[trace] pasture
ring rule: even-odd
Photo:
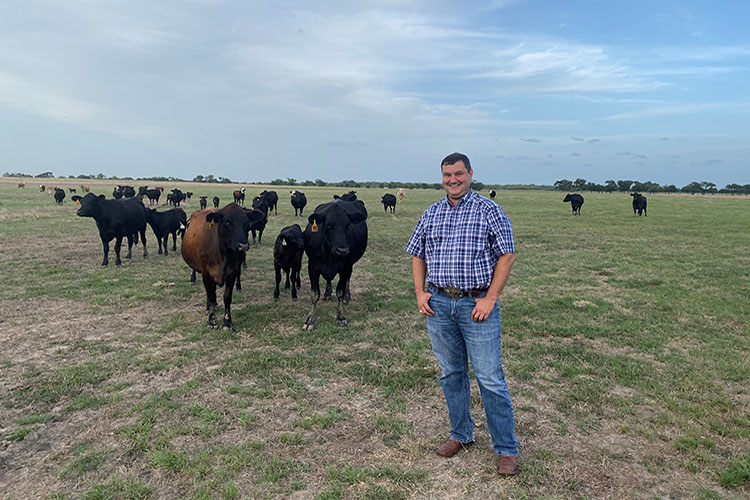
[[[272,245],[281,227],[297,222],[303,227],[315,206],[348,189],[303,187],[308,199],[304,218],[294,218],[287,187],[247,186],[247,201],[265,188],[279,192],[279,215],[270,215],[263,242],[249,249],[242,292],[234,292],[234,332],[206,328],[204,289],[189,284],[189,271],[178,252],[159,256],[151,228],[147,229],[149,260],[137,249],[121,268],[100,268],[101,246],[94,220],[77,217],[69,193],[61,207],[29,181],[22,191],[15,180],[2,178],[0,190],[0,499],[219,499],[578,498],[748,498],[750,486],[750,197],[648,195],[648,217],[634,217],[628,194],[586,194],[581,216],[573,217],[560,192],[500,191],[495,199],[512,219],[516,241],[516,263],[500,302],[503,319],[503,362],[516,413],[521,475],[504,480],[494,474],[492,449],[476,384],[472,383],[477,445],[449,460],[436,456],[432,449],[449,436],[448,418],[423,318],[416,310],[406,241],[424,207],[442,197],[443,191],[409,190],[392,215],[379,202],[386,189],[357,189],[368,209],[369,245],[353,272],[347,329],[335,327],[335,302],[320,302],[316,330],[301,330],[309,307],[309,282],[304,258],[300,300],[292,303],[288,290],[274,303]],[[188,214],[198,208],[198,195],[219,195],[224,206],[239,185],[158,183],[196,193],[183,207]],[[88,181],[93,192],[111,197],[113,181]],[[58,186],[77,186],[77,181],[59,180]]]

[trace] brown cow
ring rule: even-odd
[[[44,193],[46,188],[45,185],[42,184],[41,183],[39,188],[41,193]]]
[[[217,286],[224,286],[224,329],[233,329],[231,314],[232,291],[239,276],[245,252],[249,248],[248,233],[263,217],[262,212],[246,210],[233,202],[219,210],[211,209],[198,210],[192,213],[183,240],[181,249],[183,258],[192,270],[191,283],[195,284],[196,271],[201,273],[207,296],[208,327],[218,328],[215,316]]]
[[[25,187],[25,183],[24,182],[20,182],[18,183],[17,184],[18,188],[23,188]]]
[[[397,192],[397,195],[398,201],[403,201],[405,196],[405,191],[403,188],[399,188]]]
[[[87,193],[90,192],[90,187],[87,185],[81,185],[80,184],[81,190],[83,193]]]
[[[246,188],[243,187],[241,190],[234,190],[233,195],[235,204],[236,203],[242,205],[244,205],[245,194]]]

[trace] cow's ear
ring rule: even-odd
[[[321,214],[311,214],[308,218],[309,223],[318,225],[324,222],[325,220],[325,216]]]
[[[349,214],[349,218],[351,223],[355,224],[358,224],[366,221],[367,217],[367,215],[361,212],[356,212]]]
[[[208,222],[219,222],[224,219],[223,218],[223,214],[218,212],[212,212],[208,214],[207,213],[206,220]]]
[[[259,210],[245,210],[247,218],[250,223],[254,223],[259,222],[264,219],[264,214]]]

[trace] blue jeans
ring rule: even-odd
[[[512,401],[507,387],[501,362],[501,317],[497,302],[487,320],[477,323],[470,318],[476,302],[474,297],[451,299],[430,285],[427,289],[432,295],[428,303],[436,315],[425,317],[433,350],[441,368],[441,384],[448,408],[451,425],[451,439],[466,443],[474,440],[474,424],[470,411],[469,358],[479,386],[494,450],[497,454],[518,456],[518,444],[514,431],[515,424]]]

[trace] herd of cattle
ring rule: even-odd
[[[142,243],[144,258],[148,258],[146,227],[150,225],[158,241],[159,254],[169,255],[168,239],[172,235],[172,251],[176,251],[177,235],[182,237],[181,254],[192,271],[191,283],[195,284],[197,273],[201,275],[206,294],[206,309],[209,327],[216,328],[217,287],[224,287],[224,328],[232,329],[231,305],[234,288],[241,289],[240,273],[250,246],[249,235],[260,243],[269,216],[278,213],[278,193],[264,190],[252,200],[252,208],[244,208],[245,188],[234,191],[232,202],[219,209],[220,198],[214,197],[214,208],[207,208],[207,196],[200,196],[200,209],[191,214],[189,220],[180,203],[191,198],[192,193],[174,189],[166,196],[171,209],[158,211],[145,205],[144,198],[158,205],[163,188],[148,189],[145,185],[137,191],[130,186],[116,186],[112,199],[89,192],[84,196],[73,195],[71,200],[78,205],[77,216],[94,218],[98,229],[103,251],[102,266],[108,266],[110,241],[114,240],[115,264],[121,266],[121,247],[124,240],[128,241],[126,259],[131,259],[133,246]],[[363,202],[357,199],[356,191],[350,191],[329,202],[318,205],[308,219],[304,232],[298,223],[284,227],[277,236],[273,249],[275,280],[274,299],[278,301],[282,270],[286,277],[285,288],[291,288],[292,299],[297,301],[297,289],[301,284],[300,274],[303,254],[308,256],[308,271],[313,297],[311,308],[303,327],[309,331],[316,325],[316,308],[321,295],[320,277],[327,281],[323,300],[331,300],[333,279],[337,276],[336,296],[338,303],[336,321],[339,326],[347,326],[344,307],[350,300],[350,281],[354,264],[364,255],[367,245],[367,211]],[[305,193],[290,190],[290,203],[300,217],[307,203]],[[405,194],[402,190],[396,195],[388,193],[382,197],[384,210],[394,212],[397,198],[403,200]],[[56,188],[63,193],[59,203],[64,199],[64,189]]]
[[[639,193],[635,192],[630,194],[633,198],[632,205],[634,217],[637,213],[638,217],[642,215],[647,216],[647,201],[646,197]],[[577,193],[568,193],[562,201],[571,203],[572,215],[580,215],[581,208],[584,203],[584,199],[583,196]]]
[[[270,214],[278,214],[278,193],[266,189],[252,199],[251,208],[245,208],[245,188],[233,191],[233,201],[219,210],[219,196],[212,197],[213,208],[207,208],[207,196],[199,196],[200,209],[192,213],[189,219],[179,204],[190,199],[194,193],[173,189],[167,194],[167,204],[174,207],[161,212],[149,207],[157,205],[165,188],[142,186],[137,191],[131,186],[115,186],[111,199],[89,192],[89,186],[80,185],[83,196],[73,195],[72,199],[79,207],[76,215],[95,219],[103,249],[102,267],[108,265],[109,245],[113,238],[117,267],[121,266],[120,252],[123,240],[127,240],[126,260],[132,257],[132,247],[142,241],[144,259],[149,257],[146,242],[146,226],[150,225],[157,239],[160,254],[168,255],[168,238],[172,235],[172,251],[176,252],[177,235],[182,237],[181,254],[192,271],[191,283],[195,284],[197,273],[201,275],[206,294],[206,311],[210,328],[218,328],[215,311],[217,306],[216,287],[224,287],[224,328],[232,329],[231,305],[233,288],[241,289],[240,273],[250,246],[249,235],[260,243]],[[321,296],[320,277],[327,281],[323,300],[332,300],[332,280],[338,275],[336,294],[338,301],[336,321],[339,326],[347,326],[344,307],[350,300],[350,281],[354,264],[364,255],[368,242],[367,211],[363,202],[357,199],[356,191],[349,191],[329,202],[318,205],[308,219],[304,230],[297,224],[284,227],[277,236],[273,249],[275,277],[274,299],[279,300],[282,270],[285,275],[285,289],[291,288],[291,299],[297,300],[303,254],[308,257],[308,272],[312,293],[312,304],[303,328],[311,331],[316,325],[316,308]],[[290,202],[297,216],[301,216],[308,200],[302,191],[290,191]],[[404,189],[399,189],[396,195],[387,192],[381,200],[385,210],[394,213],[397,202],[404,199]],[[638,193],[631,193],[634,214],[646,215],[646,198]],[[562,201],[571,203],[573,215],[579,215],[584,201],[580,194],[570,193]],[[66,194],[64,188],[40,186],[40,192],[54,192],[55,203],[62,204]],[[490,197],[494,199],[496,192],[490,190]],[[144,198],[148,198],[150,206],[145,205]],[[76,188],[68,188],[71,193],[76,193]]]

